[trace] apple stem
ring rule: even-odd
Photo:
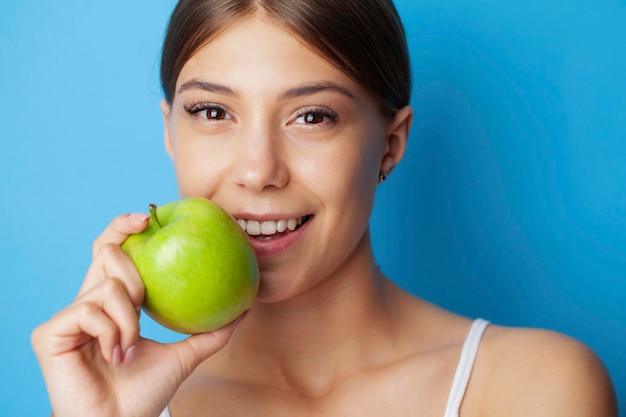
[[[154,204],[149,204],[149,210],[151,217],[152,220],[157,224],[159,228],[162,228],[162,226],[157,216],[157,206]]]

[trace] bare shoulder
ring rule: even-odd
[[[574,339],[555,332],[544,330],[491,326],[485,334],[477,360],[472,382],[467,393],[467,407],[473,409],[468,415],[494,416],[498,415],[566,416],[617,417],[617,409],[615,391],[607,371],[600,359],[589,347]]]

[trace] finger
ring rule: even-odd
[[[100,248],[98,254],[92,263],[87,273],[82,286],[78,294],[78,298],[109,278],[116,278],[123,282],[134,306],[138,308],[142,304],[145,292],[145,288],[140,276],[133,262],[120,246],[112,243],[104,245]]]
[[[134,213],[132,214],[126,214],[116,217],[106,228],[99,237],[95,239],[92,248],[92,254],[94,258],[102,247],[108,244],[112,244],[121,245],[129,235],[139,233],[145,229],[148,224],[149,215],[142,213]]]
[[[40,326],[33,334],[33,345],[40,356],[46,354],[52,357],[75,351],[94,339],[98,340],[102,357],[109,362],[113,362],[113,353],[119,339],[118,327],[100,307],[93,303],[83,302],[69,307],[56,314],[50,321]]]
[[[112,321],[117,326],[119,335],[118,342],[123,353],[132,346],[136,344],[139,338],[139,315],[137,307],[133,302],[125,284],[119,278],[108,278],[96,287],[91,290],[79,298],[78,303],[90,303],[99,307]]]

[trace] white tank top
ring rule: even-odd
[[[459,362],[454,377],[448,399],[444,417],[459,417],[459,412],[468,384],[482,336],[489,322],[481,319],[476,319],[473,323],[469,331],[463,346]],[[161,413],[160,417],[171,417],[168,407]]]

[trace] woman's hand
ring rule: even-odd
[[[158,416],[168,403],[178,387],[200,363],[222,348],[228,341],[234,329],[235,323],[211,333],[195,335],[176,343],[165,345],[141,338],[139,334],[139,314],[144,295],[144,286],[134,265],[120,246],[129,234],[141,232],[147,225],[149,216],[140,214],[118,216],[95,241],[93,247],[93,260],[77,297],[71,304],[34,330],[32,337],[32,344],[44,375],[53,411],[56,417],[83,416]]]

